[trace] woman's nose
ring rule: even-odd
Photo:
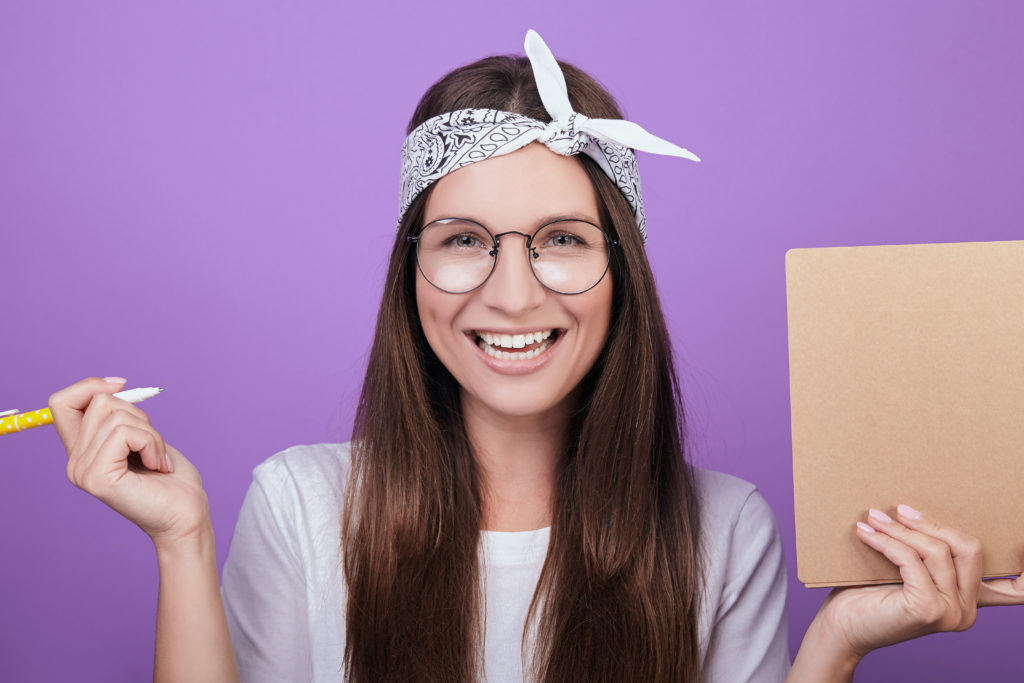
[[[494,270],[483,286],[481,294],[485,303],[494,308],[500,309],[509,317],[519,317],[540,305],[546,297],[546,291],[534,275],[529,260],[529,252],[526,246],[526,237],[516,234],[502,236]]]

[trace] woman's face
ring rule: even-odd
[[[543,287],[533,275],[522,235],[504,235],[495,269],[483,286],[464,294],[449,294],[431,285],[417,268],[416,297],[422,327],[433,351],[461,385],[465,407],[511,417],[538,415],[564,404],[601,352],[609,329],[613,286],[610,271],[593,289],[577,295],[557,294]],[[423,225],[440,218],[456,217],[474,219],[495,234],[512,230],[528,234],[557,217],[576,217],[600,225],[598,195],[578,160],[552,152],[543,145],[535,142],[515,152],[468,165],[439,179],[426,202]],[[529,342],[529,334],[534,335],[532,348],[544,349],[531,358],[514,346]],[[505,353],[520,354],[519,358],[501,359]]]

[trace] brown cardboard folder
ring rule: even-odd
[[[871,506],[893,514],[898,503],[905,503],[980,538],[984,544],[984,576],[1018,575],[1024,568],[1024,241],[795,249],[786,253],[786,268],[796,536],[799,579],[809,587],[899,582],[897,567],[855,538],[854,528]]]

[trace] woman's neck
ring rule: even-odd
[[[563,452],[573,402],[569,397],[554,408],[541,414],[525,416],[512,416],[496,413],[483,404],[464,395],[462,401],[464,421],[473,453],[481,472],[483,506],[481,529],[497,531],[521,531],[542,528],[551,524],[557,464]]]

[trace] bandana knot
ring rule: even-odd
[[[584,115],[573,111],[569,116],[552,121],[545,126],[538,139],[553,151],[564,156],[571,156],[579,153],[588,147],[593,138],[582,129],[590,119]]]

